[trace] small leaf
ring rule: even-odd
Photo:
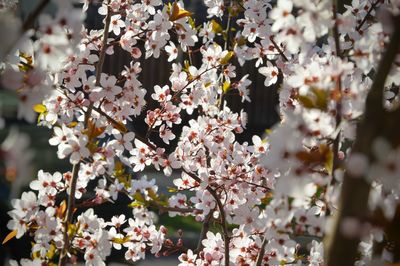
[[[205,84],[204,82],[204,87],[207,88],[211,85],[212,85],[212,82],[206,82]]]
[[[168,191],[168,192],[173,193],[177,192],[179,190],[177,188],[171,187],[167,187]]]
[[[91,120],[91,118],[88,122],[88,127],[84,132],[88,137],[90,141],[93,140],[103,133],[105,129],[105,127],[96,127],[96,123]]]
[[[188,17],[188,22],[190,26],[194,29],[196,28],[195,22],[193,18],[192,17]]]
[[[212,31],[215,33],[221,33],[223,32],[223,28],[222,27],[216,20],[212,19],[211,22],[212,27]]]
[[[117,161],[116,163],[115,161],[114,172],[114,176],[119,177],[123,175],[124,175],[125,171],[124,165],[119,161]]]
[[[333,166],[334,156],[333,152],[330,148],[326,155],[326,158],[325,167],[329,174],[331,175],[333,170]]]
[[[177,2],[174,2],[172,6],[172,11],[169,20],[171,21],[175,21],[181,18],[191,16],[192,14],[192,13],[184,9],[181,9],[178,4]]]
[[[74,224],[69,224],[68,229],[68,235],[75,235],[77,231],[78,227]]]
[[[316,88],[313,88],[311,89],[314,94],[316,98],[316,107],[320,109],[321,110],[325,110],[327,109],[328,101],[328,94],[326,90],[324,90]]]
[[[229,51],[220,61],[221,64],[223,65],[228,64],[231,59],[234,55],[234,52],[233,51]]]
[[[10,232],[5,238],[2,243],[3,245],[12,239],[16,236],[18,232],[17,230],[14,230]]]
[[[46,252],[46,256],[48,259],[52,259],[56,253],[56,249],[57,250],[54,244],[51,244],[49,249],[48,250],[47,254]]]
[[[63,200],[60,205],[56,210],[56,216],[60,218],[64,217],[65,211],[66,213],[67,205],[65,200]]]
[[[122,133],[126,133],[128,131],[126,127],[122,122],[114,121],[112,122],[114,123],[112,123],[115,129],[119,130]]]
[[[156,201],[158,200],[158,196],[150,187],[148,190],[147,188],[148,194],[148,195],[152,200]]]
[[[37,104],[33,106],[33,110],[37,113],[40,113],[41,114],[46,112],[47,110],[46,106],[42,104]]]
[[[19,70],[25,72],[29,71],[29,70],[33,69],[33,57],[25,53],[21,52],[19,53],[20,61],[18,65]]]
[[[273,132],[272,131],[271,129],[265,129],[265,134],[269,135]]]
[[[72,128],[76,127],[78,124],[78,122],[76,121],[72,121],[74,122],[70,122],[67,126],[67,127]]]
[[[245,40],[247,39],[242,36],[241,36],[239,37],[236,39],[235,38],[236,43],[238,46],[242,46],[246,44],[247,41]]]
[[[144,204],[145,202],[145,200],[142,194],[138,191],[139,192],[137,192],[133,195],[135,200]]]
[[[230,90],[231,86],[230,87],[231,83],[228,81],[224,81],[223,86],[223,92],[226,93]]]
[[[140,207],[146,205],[142,202],[136,201],[131,202],[129,205],[128,203],[128,207],[133,208]]]
[[[306,108],[314,108],[315,106],[315,105],[311,99],[309,97],[305,96],[299,95],[297,98],[302,105]]]
[[[242,11],[243,13],[243,8],[239,5],[233,4],[235,5],[233,5],[229,7],[228,6],[228,11],[232,18],[233,17],[237,17]]]
[[[127,236],[123,238],[114,238],[111,240],[115,243],[119,244],[123,244],[129,241],[130,241],[130,236]]]

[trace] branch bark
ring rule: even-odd
[[[67,259],[67,255],[69,248],[69,241],[68,230],[69,226],[72,222],[75,203],[75,195],[78,178],[80,167],[80,162],[73,165],[72,178],[70,184],[70,192],[67,205],[67,210],[64,222],[64,244],[60,254],[58,266],[62,266],[66,265]],[[104,29],[102,47],[99,57],[99,61],[96,67],[96,86],[100,86],[100,77],[102,70],[104,62],[105,54],[107,47],[108,33],[111,20],[111,12],[108,12],[107,16],[106,16]],[[92,101],[85,114],[85,121],[84,119],[85,128],[87,128],[93,107]]]
[[[49,4],[50,0],[42,0],[39,4],[28,16],[25,22],[23,23],[22,28],[22,32],[24,32],[33,27],[34,22],[35,22],[38,17],[43,11],[48,4]]]
[[[334,229],[331,238],[327,238],[326,266],[353,266],[357,256],[357,250],[360,240],[360,236],[356,236],[352,238],[346,237],[343,233],[343,222],[348,218],[354,218],[361,222],[367,220],[368,216],[368,201],[370,189],[370,184],[365,177],[354,177],[346,170],[343,182],[338,211],[334,219]],[[370,91],[367,97],[364,117],[357,128],[357,136],[353,146],[352,153],[361,153],[365,155],[369,158],[371,164],[374,160],[371,150],[371,146],[376,137],[380,136],[385,129],[385,120],[387,113],[384,109],[383,104],[383,91],[386,78],[390,71],[393,62],[399,49],[400,41],[400,17],[396,17],[394,21],[395,29],[387,49],[382,58],[379,65]]]
[[[69,238],[68,233],[69,225],[70,225],[72,221],[75,204],[75,195],[77,182],[78,178],[78,174],[80,169],[80,162],[78,163],[73,165],[72,176],[70,184],[70,190],[68,199],[66,215],[64,221],[64,233],[63,238],[64,244],[62,250],[61,249],[58,265],[61,266],[66,265],[67,259],[67,255],[69,248]]]

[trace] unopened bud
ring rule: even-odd
[[[169,239],[166,239],[164,242],[165,245],[168,246],[173,246],[173,242]]]
[[[160,226],[160,230],[163,234],[167,234],[168,231],[166,227],[164,226]]]
[[[182,229],[178,229],[178,231],[177,232],[180,237],[184,234],[183,233]]]
[[[182,247],[183,245],[183,241],[180,237],[177,243],[177,245],[178,247]]]

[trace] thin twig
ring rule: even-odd
[[[360,31],[362,27],[365,23],[372,12],[378,5],[380,2],[380,0],[378,0],[373,3],[365,16],[358,26],[356,27],[356,31]]]
[[[66,265],[67,255],[69,248],[69,238],[68,233],[69,225],[70,225],[72,221],[75,204],[75,195],[77,182],[78,178],[78,174],[80,169],[80,162],[77,162],[79,163],[73,165],[72,173],[72,177],[70,183],[70,190],[68,199],[66,215],[64,221],[64,232],[63,238],[64,244],[60,254],[58,265],[62,266]]]
[[[260,251],[257,257],[256,264],[256,266],[261,266],[262,264],[263,259],[265,252],[265,247],[268,241],[267,237],[265,235],[264,238],[262,242],[262,244],[260,248]]]
[[[206,216],[204,221],[203,224],[200,235],[197,246],[196,250],[193,252],[197,254],[199,252],[200,252],[203,247],[202,242],[206,237],[207,232],[209,231],[209,227],[212,216],[212,212],[210,210],[210,213]]]
[[[62,266],[66,265],[67,259],[67,255],[69,248],[69,239],[68,232],[69,226],[72,222],[73,214],[75,203],[75,195],[78,178],[79,171],[80,167],[80,162],[73,165],[72,178],[70,184],[70,192],[68,200],[68,206],[66,215],[64,223],[64,244],[60,254],[58,266]],[[107,48],[108,30],[110,25],[111,17],[110,13],[108,13],[106,18],[103,36],[103,40],[102,47],[100,54],[100,58],[98,63],[96,67],[96,86],[99,86],[99,81],[103,66],[104,62],[105,54]],[[88,126],[89,119],[91,116],[93,106],[92,101],[85,115],[85,119],[84,121],[86,129]]]
[[[229,43],[230,39],[230,27],[232,17],[228,9],[228,18],[226,27],[225,32],[226,38],[225,36],[224,50],[227,50],[228,48]],[[225,91],[224,93],[223,89],[219,97],[219,110],[222,110],[224,101]],[[222,84],[224,84],[225,80],[224,75],[222,75]],[[232,7],[232,1],[230,1],[230,7]]]
[[[338,27],[337,8],[338,2],[334,0],[332,5],[333,19],[334,19],[333,34],[335,44],[336,56],[342,59],[342,54],[340,44],[340,36]],[[336,89],[335,87],[337,97],[336,102],[336,127],[340,127],[342,116],[342,88],[341,75],[336,77]],[[336,181],[335,174],[335,170],[339,168],[340,163],[339,154],[339,147],[341,139],[340,130],[334,141],[333,146],[333,156],[332,173],[332,177],[331,184],[334,184]]]
[[[96,66],[96,79],[95,86],[100,86],[100,80],[103,67],[105,58],[106,51],[108,47],[107,44],[109,34],[109,30],[111,19],[111,10],[108,10],[105,20],[105,24],[103,34],[102,46],[100,52],[99,56],[99,60]],[[94,102],[90,102],[86,114],[87,114],[85,118],[85,124],[89,123],[88,122],[88,120],[91,116],[91,114],[94,104]]]
[[[288,59],[279,46],[275,41],[273,36],[271,34],[270,38],[269,38],[272,43],[284,60],[284,61],[288,62],[289,61]]]
[[[43,11],[45,7],[49,4],[50,0],[42,0],[39,4],[34,10],[33,12],[29,14],[25,22],[23,23],[22,28],[23,32],[24,32],[33,27],[34,23],[38,17]]]

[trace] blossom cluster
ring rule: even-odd
[[[393,1],[354,1],[339,14],[330,1],[278,0],[258,0],[230,1],[204,0],[209,20],[198,26],[182,1],[169,2],[158,0],[129,1],[111,0],[98,1],[98,12],[103,18],[104,29],[90,31],[82,26],[89,0],[79,9],[68,1],[54,0],[58,10],[54,17],[44,14],[39,16],[37,29],[24,32],[14,44],[12,51],[5,58],[1,77],[4,87],[19,96],[18,116],[53,129],[49,144],[57,147],[57,156],[70,162],[73,171],[53,174],[40,170],[35,180],[30,183],[31,191],[23,193],[20,199],[13,200],[8,227],[19,238],[28,233],[33,235],[32,260],[22,260],[21,264],[49,263],[59,257],[59,266],[83,256],[87,265],[104,265],[112,249],[125,250],[125,260],[137,261],[145,258],[147,252],[158,255],[179,252],[179,265],[324,265],[323,238],[332,233],[329,222],[339,209],[339,195],[344,174],[365,179],[371,186],[370,211],[382,209],[386,219],[390,222],[399,203],[400,187],[396,181],[400,168],[399,149],[391,139],[377,138],[372,142],[373,161],[365,154],[351,153],[351,143],[356,140],[356,125],[365,113],[367,97],[380,61],[396,25],[385,17],[399,17],[399,6]],[[238,142],[236,136],[246,130],[247,118],[245,111],[235,112],[229,108],[224,96],[235,93],[243,103],[250,102],[253,84],[248,73],[240,76],[237,70],[250,61],[265,80],[264,87],[279,86],[279,110],[281,121],[264,136],[253,136],[251,142]],[[154,209],[176,216],[193,216],[204,228],[196,251],[171,242],[165,227],[157,225]],[[369,228],[374,230],[343,230],[343,234],[355,234],[363,240],[359,246],[362,255],[356,265],[363,265],[372,259],[370,243],[384,241],[381,227],[358,220],[344,220],[347,228]],[[142,88],[140,59],[159,58],[163,52],[171,66],[168,84],[155,84],[153,88]],[[384,109],[392,112],[399,107],[399,58],[398,54],[384,84]],[[122,214],[107,221],[97,215],[92,207],[118,201],[123,195],[131,200],[132,214]],[[149,168],[161,171],[168,178],[176,171],[171,195],[166,199],[159,191],[155,180],[139,174]],[[129,55],[130,63],[112,74],[103,72],[104,57],[113,56],[117,47]],[[148,128],[144,136],[135,131],[132,119],[142,115]],[[170,153],[156,143],[177,143]],[[200,64],[192,64],[192,55],[197,53],[201,58]],[[177,134],[176,126],[181,124],[183,130]],[[187,114],[192,117],[188,122],[182,117]],[[146,99],[155,101],[147,108]],[[301,237],[307,238],[308,246],[301,241]],[[210,230],[210,224],[216,224],[216,230]],[[390,256],[382,256],[390,263]],[[69,200],[60,201],[61,195]]]

